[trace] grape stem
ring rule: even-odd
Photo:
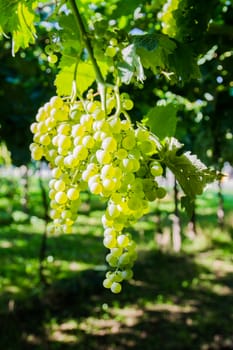
[[[105,85],[105,81],[99,67],[95,57],[94,54],[92,46],[83,22],[82,18],[75,0],[70,0],[70,2],[73,12],[75,16],[78,27],[81,34],[82,39],[87,50],[94,69],[95,70],[96,78],[98,84]]]

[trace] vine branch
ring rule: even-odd
[[[88,34],[85,28],[82,18],[75,0],[70,0],[70,3],[77,22],[77,24],[81,34],[81,37],[87,50],[91,60],[93,66],[95,71],[97,83],[104,85],[105,83],[105,81],[99,67],[95,57],[94,54],[92,46],[89,39]]]

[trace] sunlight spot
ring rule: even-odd
[[[25,332],[22,336],[24,340],[25,339],[27,343],[35,345],[40,345],[42,343],[41,339],[33,334],[25,334]]]
[[[12,286],[6,286],[4,289],[5,292],[8,292],[14,294],[19,293],[21,290],[19,287],[11,285]]]
[[[54,257],[52,256],[48,256],[47,259],[48,262],[51,263],[54,261]]]
[[[9,248],[13,247],[13,244],[10,242],[6,240],[2,241],[0,243],[0,248]]]
[[[71,271],[76,271],[80,270],[80,264],[79,264],[76,262],[71,262],[69,265]]]
[[[49,340],[50,340],[63,343],[76,343],[77,341],[77,336],[72,334],[68,334],[62,331],[64,330],[60,329],[62,330],[59,329],[55,331],[49,336]]]
[[[77,329],[78,327],[77,321],[73,320],[68,320],[70,321],[65,322],[60,325],[60,329],[63,331],[68,331]]]

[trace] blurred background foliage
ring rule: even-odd
[[[1,278],[0,283],[0,343],[3,348],[13,350],[38,349],[99,349],[103,350],[144,349],[233,350],[232,328],[233,320],[232,248],[233,226],[232,205],[233,199],[231,183],[224,180],[219,186],[222,191],[220,195],[216,186],[197,199],[195,228],[190,229],[188,219],[181,211],[177,189],[173,189],[174,179],[167,176],[168,198],[163,202],[152,206],[152,212],[132,229],[139,248],[139,258],[135,270],[135,278],[117,299],[102,289],[101,283],[105,267],[103,262],[104,250],[102,246],[100,220],[103,203],[85,193],[78,224],[74,235],[46,236],[45,225],[47,221],[47,185],[49,177],[45,163],[37,167],[31,160],[29,148],[32,138],[29,128],[39,107],[55,94],[54,80],[60,63],[50,64],[44,48],[56,39],[59,29],[53,2],[42,1],[36,10],[39,20],[37,24],[38,40],[26,50],[21,50],[12,58],[11,38],[5,37],[0,41],[0,221]],[[233,2],[228,0],[202,2],[202,13],[211,19],[207,33],[202,35],[202,27],[187,38],[182,31],[173,35],[179,49],[181,71],[185,66],[186,82],[175,82],[165,72],[146,70],[147,78],[143,87],[141,83],[126,85],[122,90],[129,92],[136,105],[131,113],[134,121],[139,120],[157,103],[163,105],[172,104],[176,106],[178,119],[176,137],[183,143],[186,150],[190,150],[208,165],[223,171],[231,180],[233,160]],[[163,26],[163,10],[166,0],[133,1],[113,0],[105,2],[81,0],[81,9],[93,21],[87,25],[101,35],[113,35],[116,22],[119,29],[115,36],[124,38],[125,32],[173,33]],[[173,234],[177,223],[177,216],[180,227],[179,232],[182,242],[177,252]],[[198,72],[186,65],[190,58],[198,58]],[[198,79],[191,78],[201,70]],[[187,7],[192,2],[182,1]],[[108,33],[102,31],[108,25]]]

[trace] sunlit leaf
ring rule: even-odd
[[[150,110],[149,111],[145,118],[145,123],[149,126],[151,131],[157,136],[161,139],[163,139],[166,137],[170,137],[175,135],[177,120],[176,116],[177,110],[174,104],[169,104],[167,105],[161,105],[156,106]]]
[[[196,155],[192,155],[189,151],[181,154],[178,153],[181,149],[183,145],[178,142],[175,138],[167,138],[160,153],[160,155],[168,168],[172,171],[184,192],[190,199],[194,199],[196,195],[200,195],[203,191],[207,184],[215,180],[216,178],[216,173],[207,168]]]

